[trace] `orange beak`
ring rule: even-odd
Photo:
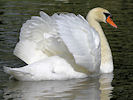
[[[109,15],[106,20],[107,22],[108,23],[112,26],[116,28],[117,28],[117,26],[112,20]]]

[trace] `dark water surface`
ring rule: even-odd
[[[111,100],[133,100],[133,31],[133,0],[0,0],[0,100]],[[87,13],[90,9],[99,6],[107,9],[113,14],[114,20],[118,26],[118,29],[115,29],[108,25],[102,24],[104,31],[105,32],[111,47],[113,55],[115,69],[113,74],[107,74],[101,75],[99,79],[83,79],[64,81],[55,81],[33,82],[23,82],[9,81],[8,75],[4,73],[2,68],[3,66],[18,67],[25,65],[24,63],[12,54],[14,47],[18,40],[20,29],[23,23],[33,15],[39,15],[39,11],[42,10],[47,13],[51,15],[55,12],[71,12],[82,15],[85,17]]]

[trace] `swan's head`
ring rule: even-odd
[[[117,28],[117,25],[113,22],[111,18],[112,18],[112,16],[110,12],[108,10],[98,7],[99,8],[95,8],[91,10],[90,11],[87,16],[88,21],[91,20],[95,20],[99,22],[109,23],[110,25],[116,28]]]

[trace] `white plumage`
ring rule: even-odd
[[[64,59],[57,56],[52,56],[54,57],[48,57],[47,59],[43,59],[39,61],[28,65],[20,68],[12,68],[4,67],[5,72],[9,74],[14,76],[17,79],[23,81],[33,81],[50,80],[63,80],[75,78],[84,78],[88,76],[86,74],[74,71],[70,64],[67,63]]]
[[[70,13],[68,14],[61,14],[59,15],[55,14],[51,17],[56,20],[58,31],[60,36],[63,40],[67,46],[69,50],[73,55],[75,59],[76,63],[87,68],[89,71],[94,72],[98,72],[99,70],[100,63],[100,59],[96,59],[99,58],[100,58],[100,41],[98,33],[91,27],[88,23],[81,15],[77,15]]]
[[[15,69],[9,68],[8,70],[7,66],[5,69],[7,73],[13,75],[16,79],[24,81],[47,80],[60,80],[74,78],[81,78],[86,77],[85,75],[75,71],[71,65],[76,66],[78,65],[84,67],[90,71],[91,72],[99,72],[100,60],[96,60],[98,56],[99,59],[100,57],[100,42],[99,37],[97,33],[80,14],[77,16],[73,14],[55,14],[51,17],[44,13],[45,12],[40,12],[41,17],[33,16],[30,21],[29,19],[26,23],[24,23],[21,29],[20,37],[20,41],[17,44],[14,51],[14,54],[28,64],[30,64],[21,68],[13,68]],[[57,73],[59,69],[63,69],[61,73]],[[54,57],[52,58],[48,56],[50,56],[61,56],[59,57]],[[53,70],[58,70],[54,74]],[[66,62],[67,61],[71,64],[66,64],[68,63]],[[56,62],[60,62],[57,65]],[[66,60],[65,62],[64,59]]]
[[[29,81],[50,80],[61,80],[75,78],[82,78],[87,77],[87,73],[91,72],[92,73],[99,73],[101,60],[101,55],[100,38],[98,33],[95,29],[91,27],[87,21],[80,15],[75,16],[77,15],[71,13],[65,14],[57,14],[55,13],[54,15],[50,16],[45,13],[41,11],[40,13],[40,17],[36,16],[34,16],[29,20],[24,23],[21,29],[20,35],[19,39],[20,39],[15,48],[14,53],[15,55],[28,64],[28,65],[21,68],[10,68],[6,67],[4,68],[7,73],[14,76],[16,79],[24,81]]]

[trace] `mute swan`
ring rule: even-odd
[[[15,55],[28,64],[28,65],[21,68],[12,68],[4,67],[5,72],[9,74],[14,76],[17,79],[23,81],[28,81],[51,80],[59,80],[75,78],[82,78],[87,77],[87,74],[94,73],[99,73],[99,70],[102,73],[109,73],[113,71],[113,64],[111,51],[109,45],[102,29],[99,23],[100,22],[108,23],[114,27],[117,28],[116,24],[111,20],[111,14],[105,9],[98,7],[100,8],[95,8],[91,10],[90,11],[87,16],[87,21],[80,15],[75,16],[77,15],[71,13],[63,14],[64,13],[59,14],[55,14],[51,16],[50,16],[45,13],[41,11],[40,13],[40,17],[36,16],[34,16],[29,20],[24,23],[21,29],[19,40],[19,41],[16,46],[14,52]],[[100,43],[100,39],[101,41],[101,46]]]

